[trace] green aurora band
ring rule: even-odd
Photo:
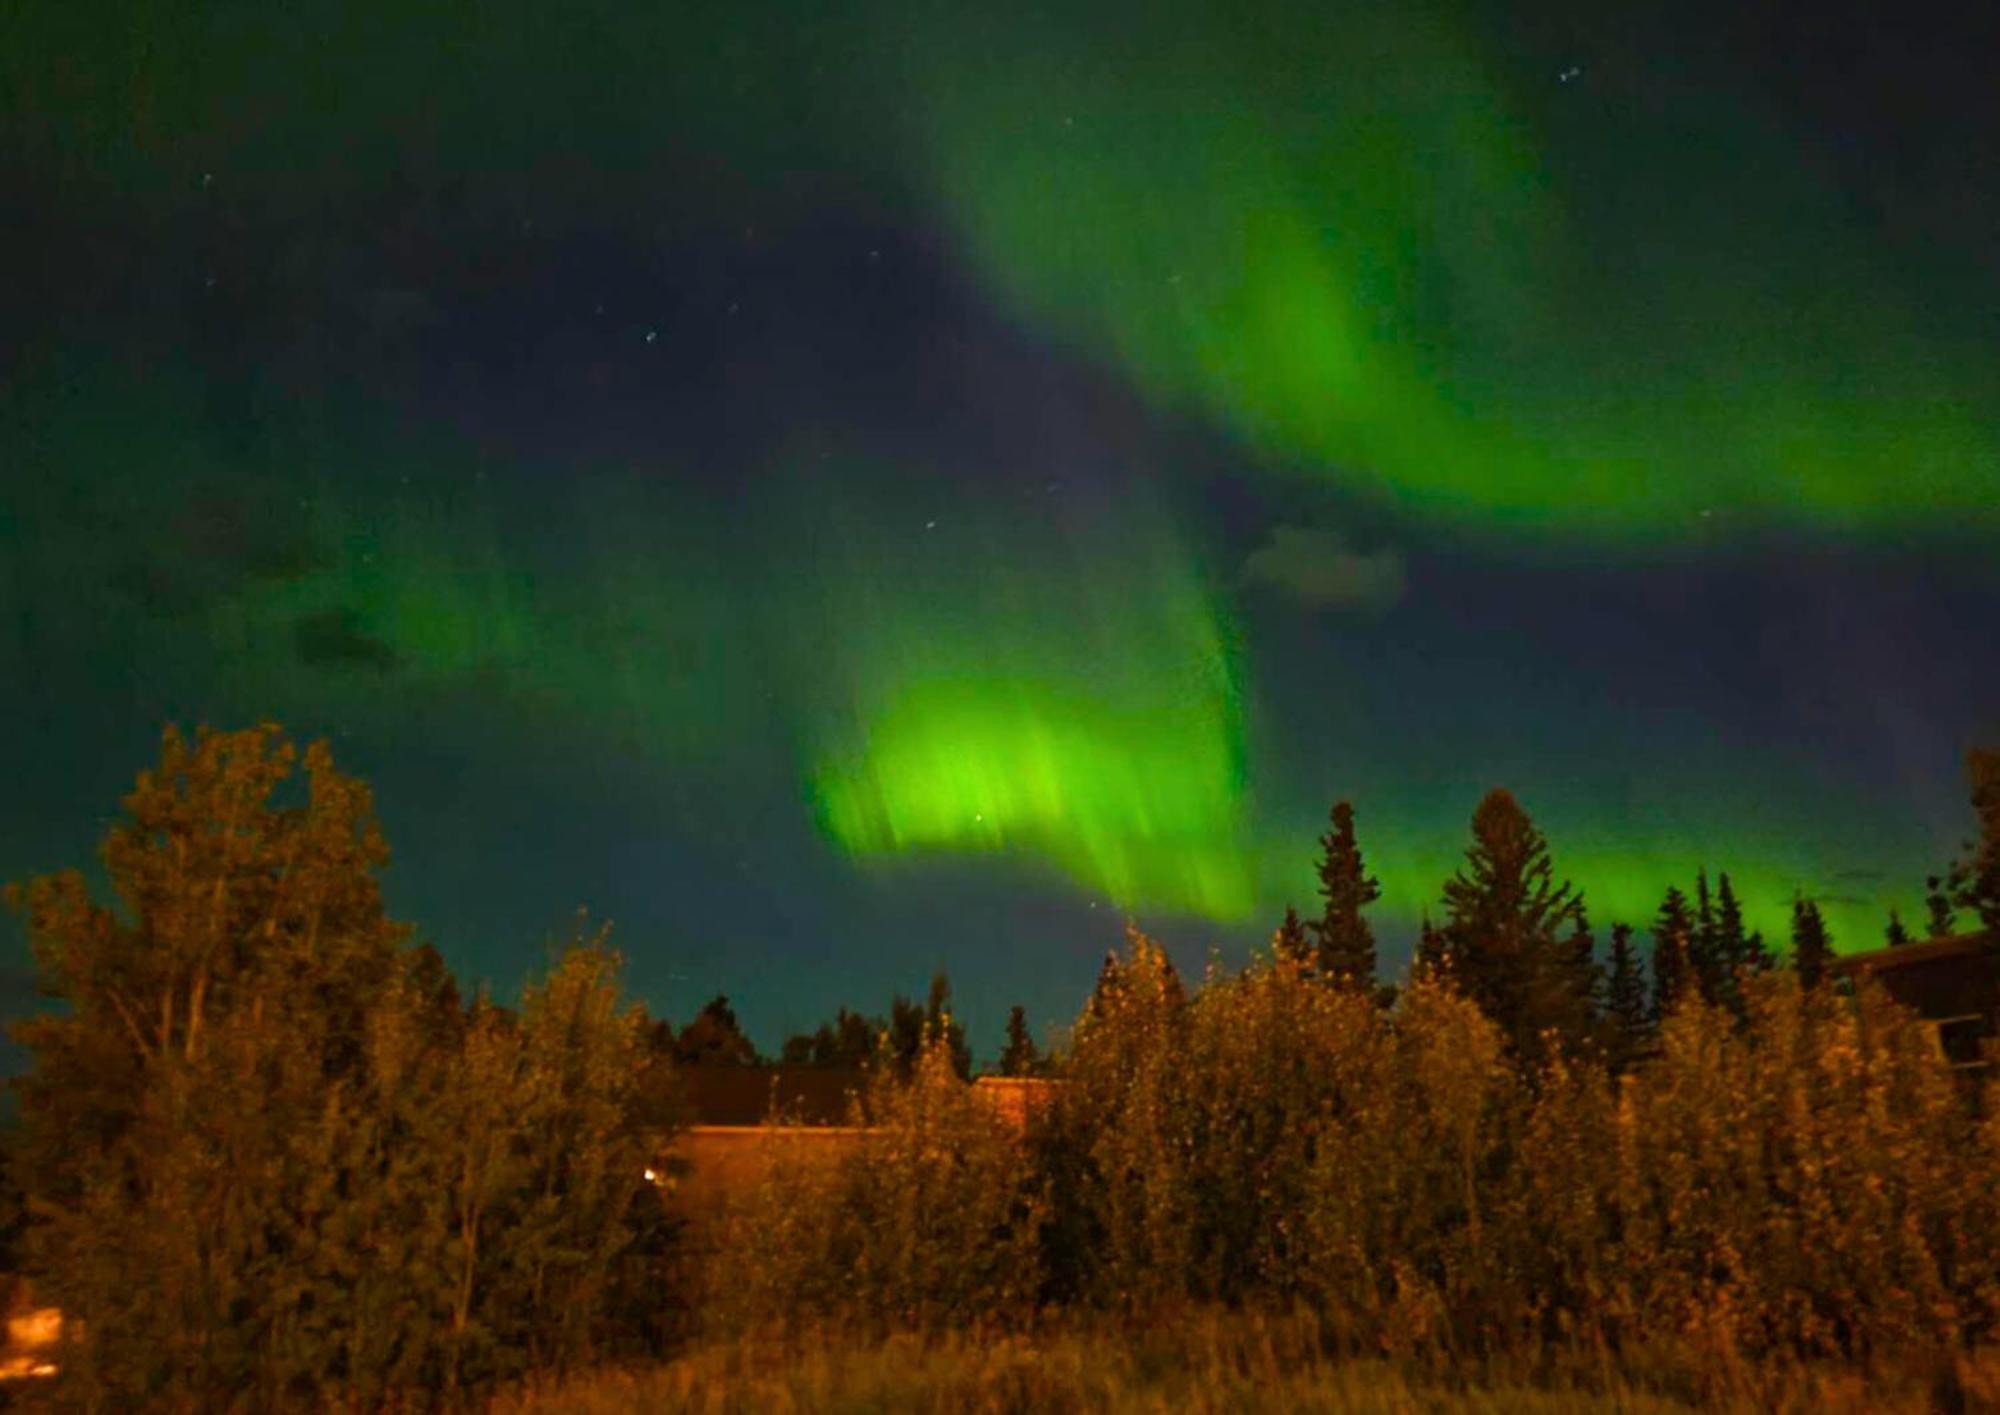
[[[1228,920],[1251,917],[1258,903],[1250,868],[1239,684],[1224,608],[1143,486],[1120,498],[1108,535],[989,507],[939,518],[914,534],[885,535],[858,517],[843,523],[830,559],[812,579],[819,635],[839,637],[838,694],[819,715],[810,784],[822,825],[832,842],[860,860],[937,850],[1018,855],[1047,861],[1084,888],[1122,907],[1163,909]]]
[[[1120,365],[1156,403],[1216,420],[1270,462],[1309,470],[1406,512],[1504,533],[1670,540],[1708,517],[1849,531],[1994,522],[2000,439],[1976,406],[1993,373],[1991,353],[1919,327],[1890,267],[1874,257],[1812,165],[1755,112],[1711,91],[1596,99],[1587,86],[1563,97],[1571,106],[1532,124],[1472,25],[1446,4],[1316,7],[1175,5],[1085,12],[1032,6],[917,46],[918,146],[963,243],[999,293],[1030,321]]]
[[[17,602],[38,611],[0,644],[9,674],[98,675],[101,664],[127,662],[168,702],[466,740],[504,752],[593,752],[657,783],[796,772],[830,843],[871,871],[951,853],[1052,870],[1121,910],[1243,925],[1313,901],[1314,790],[1354,798],[1389,933],[1435,905],[1439,885],[1459,864],[1482,769],[1438,741],[1416,769],[1395,724],[1333,714],[1322,726],[1360,755],[1303,783],[1258,729],[1232,606],[1154,486],[1134,481],[1079,512],[1070,500],[1039,510],[920,476],[924,506],[854,470],[816,484],[779,482],[735,525],[656,478],[598,470],[562,515],[575,533],[553,534],[549,508],[487,481],[461,448],[406,449],[396,461],[361,437],[281,439],[261,453],[296,470],[275,488],[238,459],[202,449],[187,389],[84,380],[74,396],[25,407],[40,474],[0,528]],[[1661,743],[1671,759],[1626,793],[1647,803],[1643,819],[1523,767],[1496,769],[1545,827],[1560,870],[1586,888],[1597,925],[1648,920],[1665,884],[1728,869],[1756,925],[1778,940],[1795,891],[1818,896],[1843,947],[1873,942],[1890,903],[1919,918],[1917,886],[1954,843],[1926,838],[1924,824],[1848,796],[1804,754],[1781,761]],[[233,543],[185,539],[178,516],[187,497],[234,510]],[[1617,761],[1639,747],[1600,722],[1575,724],[1587,758]],[[134,615],[134,584],[181,606],[167,619]],[[163,448],[178,448],[175,478],[147,474]],[[325,639],[314,662],[302,659],[302,625]],[[1884,870],[1882,878],[1841,879],[1856,861]],[[760,535],[762,553],[730,555],[723,548]]]

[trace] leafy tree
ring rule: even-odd
[[[1809,989],[1816,988],[1825,978],[1834,955],[1822,915],[1815,901],[1800,895],[1794,899],[1792,922],[1793,965],[1802,987]]]
[[[1651,931],[1653,939],[1653,1015],[1656,1022],[1666,1019],[1691,992],[1698,992],[1698,981],[1693,968],[1692,946],[1695,924],[1685,896],[1676,886],[1669,886]]]
[[[694,1019],[680,1032],[674,1043],[675,1058],[680,1065],[724,1065],[755,1066],[761,1060],[754,1046],[743,1032],[726,996],[719,994],[704,1006]]]
[[[1633,929],[1628,925],[1620,923],[1613,926],[1610,939],[1605,1014],[1609,1036],[1607,1052],[1615,1070],[1624,1070],[1643,1049],[1649,1037],[1650,1027],[1646,985],[1640,960],[1632,942]]]
[[[20,1177],[34,1204],[26,1262],[39,1290],[77,1319],[63,1371],[80,1404],[117,1408],[406,1404],[438,1391],[468,1396],[512,1372],[570,1363],[599,1346],[646,1154],[661,1139],[637,1105],[639,1018],[607,1011],[609,955],[571,956],[515,1016],[482,1001],[466,1011],[439,958],[385,916],[376,877],[387,856],[364,785],[337,772],[323,743],[299,753],[274,726],[236,733],[165,734],[159,766],[142,774],[102,852],[122,909],[100,905],[74,871],[9,891],[25,916],[45,986],[65,1009],[18,1026],[34,1068],[21,1082]]]
[[[1312,961],[1312,945],[1306,928],[1293,907],[1288,906],[1280,926],[1273,936],[1272,943],[1273,956],[1305,966]]]
[[[1023,1006],[1016,1004],[1010,1008],[1006,1023],[1006,1038],[999,1062],[999,1074],[1010,1077],[1030,1077],[1040,1074],[1044,1066],[1044,1059],[1031,1033]]]
[[[1980,827],[1980,840],[1968,843],[1968,855],[1953,869],[1953,904],[1977,915],[1984,930],[2000,930],[2000,751],[1975,749],[1968,754],[1967,769],[1973,807]]]
[[[1567,933],[1579,920],[1582,902],[1568,881],[1556,882],[1545,841],[1510,793],[1498,788],[1483,798],[1472,819],[1473,838],[1465,866],[1445,885],[1442,949],[1456,983],[1503,1029],[1517,1056],[1532,1060],[1546,1053],[1545,1036],[1552,1032],[1560,1042],[1580,1041],[1591,1023],[1590,980]]]
[[[1366,873],[1363,859],[1355,837],[1353,805],[1343,800],[1331,807],[1329,832],[1320,838],[1322,854],[1317,869],[1323,903],[1322,917],[1310,925],[1318,943],[1316,962],[1319,974],[1337,984],[1373,991],[1377,964],[1376,944],[1362,911],[1381,896],[1379,882]]]

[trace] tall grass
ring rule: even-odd
[[[1559,1362],[1494,1359],[1451,1366],[1329,1355],[1325,1333],[1309,1317],[1278,1319],[1210,1308],[1140,1325],[1068,1313],[1060,1323],[998,1333],[957,1331],[858,1338],[814,1330],[775,1338],[720,1340],[663,1365],[598,1372],[514,1393],[493,1406],[496,1415],[611,1415],[615,1412],[794,1412],[798,1411],[1019,1412],[1432,1412],[1448,1415],[1709,1409],[1803,1415],[1912,1415],[1940,1408],[2000,1409],[2000,1361],[1957,1359],[1945,1366],[1863,1369],[1844,1364],[1775,1362],[1725,1369],[1705,1368],[1686,1352],[1651,1351],[1614,1368],[1573,1353]]]

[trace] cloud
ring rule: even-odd
[[[353,668],[379,672],[391,671],[399,665],[398,655],[390,645],[366,631],[358,615],[352,609],[336,608],[299,618],[294,625],[295,648],[300,661],[309,666],[328,668]]]
[[[1402,556],[1390,546],[1366,553],[1353,550],[1337,532],[1306,527],[1281,525],[1274,528],[1269,539],[1246,559],[1242,568],[1243,581],[1277,587],[1311,609],[1340,608],[1379,613],[1393,606],[1403,595],[1406,583]]]

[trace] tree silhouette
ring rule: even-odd
[[[674,1058],[680,1065],[723,1065],[754,1066],[761,1060],[754,1046],[743,1032],[726,996],[719,994],[706,1004],[692,1021],[679,1033],[674,1044]]]
[[[1632,941],[1633,931],[1629,925],[1618,923],[1613,926],[1610,939],[1605,1014],[1610,1033],[1607,1051],[1614,1068],[1622,1070],[1643,1050],[1650,1033],[1647,991],[1641,963]]]
[[[1495,788],[1479,803],[1472,820],[1473,841],[1463,866],[1445,886],[1441,950],[1456,983],[1504,1030],[1517,1056],[1532,1062],[1545,1054],[1550,1033],[1559,1044],[1580,1042],[1591,1023],[1590,979],[1580,968],[1572,933],[1581,916],[1581,901],[1568,881],[1557,882],[1544,838],[1509,792]]]
[[[999,1074],[1010,1077],[1031,1077],[1039,1074],[1043,1067],[1043,1057],[1030,1031],[1023,1005],[1015,1004],[1010,1009],[1006,1022],[1005,1043],[999,1059]]]
[[[1329,832],[1320,838],[1321,856],[1317,869],[1323,906],[1321,918],[1310,925],[1318,943],[1316,964],[1321,975],[1336,984],[1373,991],[1378,960],[1375,941],[1362,911],[1380,897],[1379,882],[1366,873],[1363,858],[1355,837],[1353,805],[1343,799],[1331,807]]]
[[[1736,975],[1746,972],[1765,972],[1771,967],[1772,960],[1760,931],[1746,931],[1740,904],[1727,871],[1718,875],[1715,912],[1716,947],[1729,972]]]
[[[1907,945],[1912,941],[1911,936],[1896,909],[1891,908],[1885,928],[1885,940],[1888,947],[1899,947]]]
[[[1677,886],[1669,886],[1652,927],[1653,1017],[1657,1022],[1666,1019],[1689,994],[1699,989],[1691,954],[1695,924],[1685,896]]]
[[[1305,925],[1300,920],[1294,908],[1288,905],[1284,918],[1272,939],[1273,957],[1304,965],[1314,962],[1313,947]]]
[[[1825,979],[1834,955],[1822,915],[1815,901],[1800,895],[1794,899],[1792,923],[1793,966],[1802,985],[1809,989],[1817,988]]]
[[[1955,931],[1956,921],[1950,893],[1956,881],[1934,874],[1926,877],[1926,937],[1933,939],[1951,937]]]

